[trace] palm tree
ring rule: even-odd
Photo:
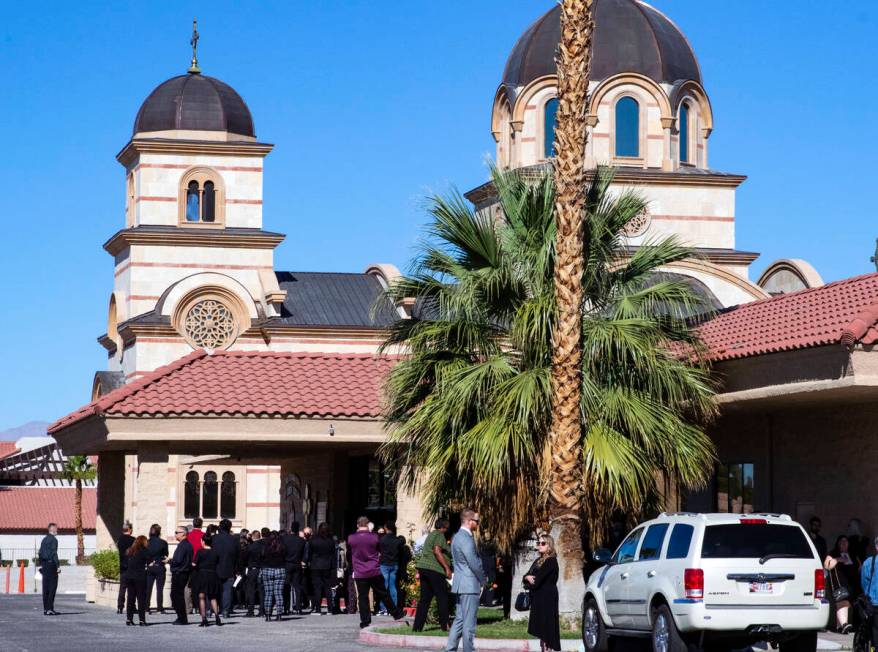
[[[561,5],[561,32],[557,59],[558,107],[556,120],[554,169],[557,188],[555,204],[557,221],[555,274],[554,278],[557,317],[554,324],[552,366],[552,416],[549,442],[551,453],[545,478],[549,485],[551,529],[558,551],[561,613],[570,613],[578,609],[584,592],[582,531],[581,524],[583,487],[582,420],[580,412],[582,379],[582,310],[584,295],[582,280],[583,260],[583,229],[585,193],[585,159],[586,137],[585,118],[591,58],[591,43],[593,28],[592,0],[562,0]]]
[[[464,504],[477,506],[494,541],[508,550],[525,533],[550,523],[545,478],[552,466],[552,367],[556,318],[555,271],[556,251],[555,193],[552,174],[526,181],[517,172],[492,172],[502,211],[499,220],[473,210],[459,194],[431,198],[432,223],[409,272],[387,290],[390,300],[415,299],[412,316],[394,323],[383,350],[400,350],[405,354],[389,375],[386,387],[389,436],[381,452],[385,461],[399,469],[402,487],[420,492],[428,514],[436,515]],[[694,253],[671,237],[628,252],[620,231],[647,207],[636,192],[609,193],[612,171],[602,168],[585,181],[584,223],[580,278],[585,299],[580,317],[582,360],[574,381],[582,390],[576,412],[580,434],[575,445],[588,492],[580,498],[592,540],[598,542],[610,511],[619,508],[635,514],[656,501],[658,475],[691,487],[702,485],[713,462],[713,447],[700,426],[714,413],[710,377],[697,356],[680,356],[681,347],[698,346],[686,318],[704,308],[688,284],[659,270]]]
[[[83,564],[85,560],[84,549],[84,537],[82,521],[82,490],[84,481],[93,481],[96,477],[96,469],[89,461],[87,456],[81,455],[68,456],[62,471],[63,479],[75,482],[75,525],[77,540],[77,551],[76,560],[77,564]]]

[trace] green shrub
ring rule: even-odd
[[[89,556],[88,563],[94,568],[96,576],[100,579],[119,580],[120,575],[118,550],[104,550],[96,552]]]

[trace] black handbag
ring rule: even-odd
[[[531,598],[529,590],[522,590],[517,596],[515,602],[515,609],[518,611],[525,612],[530,610],[531,606]]]
[[[832,595],[834,604],[850,599],[850,592],[848,588],[839,581],[838,577],[837,568],[830,571],[830,580],[833,585]],[[834,582],[832,581],[833,573],[835,578]]]

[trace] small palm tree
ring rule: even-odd
[[[503,215],[500,219],[474,211],[459,194],[431,198],[432,223],[409,272],[387,290],[392,301],[416,298],[412,317],[396,321],[383,347],[406,354],[389,375],[386,387],[389,437],[381,452],[386,462],[400,469],[402,486],[420,492],[431,515],[465,504],[477,506],[497,543],[507,549],[534,526],[548,526],[550,499],[546,480],[552,477],[552,381],[553,335],[556,325],[554,271],[556,255],[555,191],[551,173],[533,182],[514,172],[492,171]],[[582,359],[577,377],[582,394],[577,413],[583,494],[578,495],[577,509],[585,512],[592,541],[602,534],[609,512],[621,508],[634,515],[656,500],[658,475],[690,487],[702,485],[713,462],[713,446],[700,426],[714,413],[713,391],[707,370],[694,359],[674,355],[683,346],[698,346],[687,318],[703,309],[702,301],[684,281],[659,270],[694,253],[671,237],[628,251],[620,231],[647,207],[643,199],[633,192],[609,193],[613,171],[602,169],[586,182],[581,279],[584,301],[580,314]]]
[[[82,521],[82,504],[83,482],[96,480],[96,469],[89,461],[87,456],[81,455],[74,455],[67,458],[62,471],[62,478],[69,481],[73,481],[75,485],[75,527],[77,539],[77,551],[76,560],[77,564],[85,563],[84,546],[84,535]]]

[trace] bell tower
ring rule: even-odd
[[[273,250],[285,236],[263,230],[262,199],[263,163],[274,146],[258,141],[249,108],[239,94],[228,84],[202,73],[197,60],[198,32],[193,28],[191,64],[187,72],[162,82],[147,96],[135,118],[132,136],[116,158],[125,169],[125,224],[103,246],[114,257],[114,287],[110,300],[107,333],[98,339],[108,351],[111,370],[124,372],[125,382],[189,353],[194,348],[259,347],[259,324],[277,315],[284,296],[274,273]]]

